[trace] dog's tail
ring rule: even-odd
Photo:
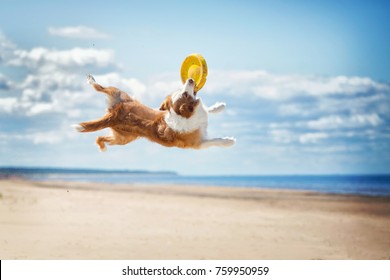
[[[112,121],[111,115],[109,114],[107,114],[107,115],[98,120],[86,122],[81,122],[83,123],[73,125],[74,128],[79,132],[92,132],[103,129],[109,127]]]

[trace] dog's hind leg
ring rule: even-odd
[[[98,136],[96,140],[96,143],[101,151],[103,152],[107,150],[105,143],[106,143],[109,145],[124,145],[137,139],[139,137],[135,136],[132,137],[128,135],[126,137],[122,137],[116,133],[115,134],[115,130],[113,135],[105,136]]]
[[[98,145],[100,151],[102,152],[106,151],[107,148],[106,147],[105,142],[111,143],[114,139],[113,136],[98,136],[96,140],[96,144]]]

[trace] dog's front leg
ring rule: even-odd
[[[234,145],[236,141],[234,138],[230,137],[224,137],[222,138],[206,139],[201,142],[200,148],[207,148],[213,146],[225,147],[229,147]]]
[[[208,108],[207,109],[209,113],[218,113],[223,111],[226,106],[226,103],[220,102],[218,102],[212,106]]]

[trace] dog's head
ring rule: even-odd
[[[189,78],[185,83],[182,89],[178,91],[167,97],[160,107],[160,110],[173,110],[177,114],[185,118],[189,118],[193,115],[196,108],[199,104],[199,100],[196,97],[196,92],[194,91],[195,85],[194,79]]]

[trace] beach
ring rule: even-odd
[[[40,182],[24,180],[19,178],[0,179],[0,259],[190,259],[317,259],[390,259],[390,197],[373,197],[350,195],[334,195],[303,191],[255,189],[243,188],[134,184],[79,183],[75,182]]]

